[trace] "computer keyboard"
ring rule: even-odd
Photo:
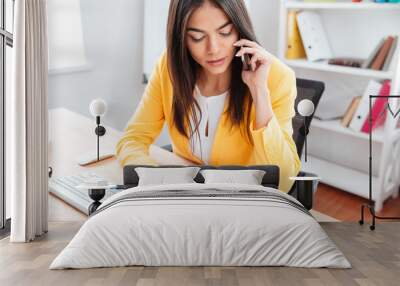
[[[86,214],[88,214],[88,206],[94,202],[88,195],[88,190],[75,188],[75,187],[84,183],[90,179],[97,178],[102,179],[94,173],[89,172],[76,175],[67,176],[61,177],[53,177],[49,179],[49,192],[50,192],[72,206],[76,208]],[[122,190],[120,189],[107,189],[104,197],[101,202],[116,193]]]

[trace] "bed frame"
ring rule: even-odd
[[[201,166],[195,166],[203,169],[237,170],[256,169],[265,171],[266,173],[263,178],[262,183],[263,186],[278,189],[279,183],[279,167],[275,165],[254,165],[248,166],[236,165],[214,166],[206,165]],[[182,165],[165,165],[161,166],[141,165],[126,165],[123,170],[123,178],[124,184],[127,188],[134,187],[138,186],[139,179],[138,175],[134,169],[138,167],[163,168],[170,167],[176,168],[187,167]],[[313,190],[306,190],[303,194],[293,190],[297,189],[292,187],[292,191],[288,193],[297,199],[309,210],[312,208],[313,200]],[[199,171],[194,180],[198,183],[204,183],[204,179]]]

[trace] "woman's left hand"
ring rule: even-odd
[[[250,70],[242,70],[242,79],[248,86],[251,92],[252,91],[267,89],[267,81],[272,60],[272,55],[269,53],[261,46],[255,42],[246,39],[242,39],[235,43],[234,42],[234,46],[242,48],[237,52],[236,56],[240,57],[244,54],[248,54],[251,55],[250,66]]]

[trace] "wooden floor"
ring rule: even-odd
[[[129,267],[76,270],[48,270],[49,265],[56,256],[66,245],[81,226],[82,222],[74,222],[56,223],[52,222],[49,233],[29,244],[10,244],[7,238],[0,241],[0,285],[4,286],[31,285],[66,285],[70,286],[79,285],[135,285],[139,286],[162,285],[174,286],[185,285],[258,285],[383,285],[388,286],[399,285],[400,261],[400,223],[385,223],[379,224],[375,232],[370,231],[366,225],[360,226],[355,223],[320,223],[326,232],[342,251],[352,264],[353,269],[314,269],[279,267]]]
[[[360,209],[361,205],[368,202],[368,200],[335,188],[321,183],[319,186],[314,198],[314,209],[324,214],[341,221],[356,222],[360,219]],[[400,217],[400,195],[396,199],[390,198],[385,203],[382,211],[376,214],[381,216]],[[370,217],[369,213],[365,213],[367,214],[366,218],[369,219]]]

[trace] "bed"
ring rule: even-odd
[[[123,171],[130,176],[124,179],[131,187],[105,200],[84,224],[72,240],[50,265],[50,269],[89,268],[96,267],[113,267],[137,265],[152,266],[273,266],[351,268],[351,265],[309,212],[299,201],[273,187],[277,183],[275,171],[267,166],[257,166],[266,171],[260,185],[251,184],[198,182],[201,176],[197,175],[193,183],[139,185],[135,167],[132,166]]]

